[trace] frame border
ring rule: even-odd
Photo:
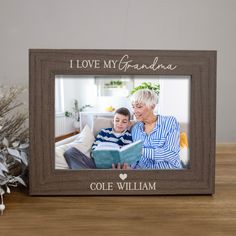
[[[165,195],[188,194],[213,194],[215,190],[215,147],[216,113],[216,51],[163,50],[88,50],[70,49],[66,50],[62,49],[29,49],[29,101],[30,155],[29,177],[30,185],[30,195]],[[67,170],[56,170],[54,163],[55,152],[54,143],[55,129],[54,125],[55,110],[54,106],[55,100],[55,75],[59,74],[72,75],[186,75],[191,77],[190,126],[189,128],[191,137],[189,142],[190,154],[190,168],[182,170],[83,170],[79,171]],[[119,59],[124,55],[128,55],[130,60],[134,61],[140,65],[145,64],[150,65],[155,57],[163,64],[170,64],[177,65],[176,70],[171,70],[159,69],[155,71],[142,69],[137,70],[133,67],[128,68],[126,71],[115,68],[70,68],[70,60],[104,60]],[[96,182],[107,184],[109,182],[115,183],[122,180],[119,177],[120,174],[127,174],[129,183],[133,184],[138,181],[145,182],[156,182],[157,188],[149,191],[129,189],[121,191],[117,189],[112,191],[106,190],[101,191],[97,190],[91,191],[89,184]]]

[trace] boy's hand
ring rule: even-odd
[[[131,168],[128,163],[124,163],[122,169],[131,169]]]
[[[117,166],[114,164],[112,164],[112,169],[121,169],[121,166],[119,162],[117,165]]]
[[[128,163],[124,163],[123,166],[119,163],[118,163],[116,167],[115,164],[112,164],[112,169],[131,169],[131,168]]]

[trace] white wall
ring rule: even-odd
[[[111,106],[115,108],[121,107],[124,106],[130,109],[131,111],[131,105],[129,99],[129,98],[123,96],[105,96],[97,97],[97,87],[95,83],[95,79],[93,76],[89,77],[89,76],[85,77],[81,76],[63,76],[64,98],[64,105],[65,103],[64,109],[69,111],[73,111],[72,110],[74,99],[78,100],[79,109],[80,108],[85,105],[90,105],[93,107],[88,109],[101,112],[104,112],[106,107]]]
[[[102,0],[98,1],[92,0],[40,0],[1,0],[0,9],[0,75],[1,83],[8,84],[28,85],[28,48],[42,48],[121,49],[178,49],[201,50],[218,50],[217,74],[218,78],[217,87],[217,142],[236,142],[236,111],[234,107],[236,82],[235,75],[236,33],[235,29],[236,15],[236,0],[147,0]]]
[[[167,115],[172,115],[176,117],[179,122],[189,123],[190,97],[190,77],[186,76],[160,76],[156,77],[152,76],[151,77],[145,76],[137,76],[134,80],[134,87],[138,86],[144,82],[156,83],[160,83],[160,94],[159,101],[157,106],[158,114]],[[123,106],[126,107],[132,111],[131,103],[129,98],[124,94],[116,96],[103,96],[97,97],[97,88],[95,84],[95,80],[93,77],[89,77],[83,78],[83,76],[63,76],[62,78],[64,90],[64,111],[72,111],[73,104],[75,99],[79,100],[78,101],[79,107],[86,105],[92,105],[94,111],[98,111],[103,112],[105,107],[112,106],[116,109]],[[129,94],[129,90],[127,90],[127,95]]]
[[[67,76],[63,75],[64,98],[65,110],[71,110],[74,104],[74,100],[77,99],[78,101],[78,106],[81,107],[85,105],[90,105],[95,103],[95,97],[93,96],[88,96],[89,94],[93,95],[95,93],[96,95],[96,90],[95,81],[93,77],[88,77],[84,78],[82,77],[78,80],[76,76]]]
[[[137,76],[133,83],[135,87],[139,85],[144,82],[149,82],[153,84],[160,83],[160,93],[157,108],[157,113],[163,115],[171,115],[176,117],[179,122],[190,123],[190,118],[189,113],[190,109],[189,104],[190,106],[190,77],[186,76],[155,76],[157,77],[152,76],[148,78],[147,76]]]
[[[171,79],[171,78],[162,79],[160,82],[161,82],[161,91],[160,102],[161,108],[160,113],[163,115],[172,115],[176,117],[179,122],[188,123],[190,122],[190,78],[187,78],[187,76],[184,80],[182,76],[182,79],[180,78]]]

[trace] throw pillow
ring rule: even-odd
[[[66,161],[65,160],[64,155],[63,155],[65,151],[72,147],[74,147],[81,151],[82,152],[87,156],[89,157],[90,155],[91,147],[94,141],[95,140],[92,132],[88,125],[86,125],[82,131],[82,132],[75,136],[77,137],[71,142],[67,143],[63,145],[57,146],[55,148],[55,168],[58,169],[69,169],[69,168]]]

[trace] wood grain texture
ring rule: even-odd
[[[57,142],[65,139],[75,135],[79,133],[79,131],[74,131],[76,132],[73,132],[63,135],[56,137],[55,138],[55,142]]]
[[[52,50],[33,49],[29,51],[30,61],[30,115],[29,119],[30,133],[30,195],[96,195],[100,194],[107,195],[141,195],[186,194],[213,194],[215,190],[214,188],[215,178],[215,139],[216,105],[216,51],[148,50]],[[119,175],[125,171],[113,170],[55,171],[55,149],[54,145],[55,125],[55,75],[149,75],[153,76],[164,75],[166,76],[187,75],[191,77],[190,100],[190,139],[189,143],[190,155],[190,168],[181,171],[177,170],[154,170],[126,171],[129,176],[130,183],[151,181],[152,183],[157,181],[158,189],[151,191],[133,191],[125,190],[121,192],[116,189],[113,191],[91,191],[90,182],[106,182],[111,181],[115,183],[120,180]],[[86,60],[84,59],[107,61],[113,60],[120,61],[125,54],[129,56],[129,60],[136,65],[149,65],[153,62],[154,58],[158,58],[159,63],[167,65],[169,64],[178,66],[173,70],[167,70],[163,69],[153,70],[148,70],[144,67],[138,70],[132,67],[124,71],[118,67],[114,67],[107,68],[102,66],[97,69],[93,68],[70,68],[70,60]]]
[[[218,144],[216,148],[216,153],[219,154],[227,154],[225,153],[229,154],[232,153],[236,153],[236,144],[234,143],[229,143],[225,144]]]
[[[22,192],[14,192],[5,196],[5,203],[7,208],[3,216],[0,217],[0,229],[1,235],[74,235],[100,235],[104,236],[117,235],[170,235],[181,236],[185,235],[230,236],[236,235],[236,153],[225,154],[217,154],[216,161],[216,193],[212,196],[115,196],[111,197],[99,196],[93,196],[87,197],[83,196],[53,197],[31,197]]]

